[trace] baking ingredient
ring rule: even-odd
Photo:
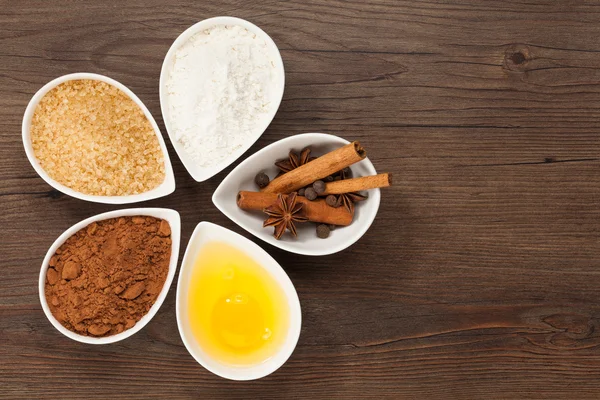
[[[391,186],[392,182],[392,174],[388,173],[376,174],[378,175],[367,176],[349,179],[344,179],[337,181],[327,183],[323,185],[323,191],[319,195],[336,194],[354,192],[377,188],[383,188]],[[316,181],[313,186],[317,184]]]
[[[347,167],[343,169],[336,175],[340,176],[341,181],[342,180],[352,178],[353,174],[353,173],[350,167]]]
[[[237,206],[244,210],[264,210],[270,217],[263,223],[263,227],[275,226],[274,237],[279,240],[287,228],[295,238],[297,234],[294,217],[281,207],[282,199],[290,199],[293,195],[293,203],[302,207],[303,220],[320,223],[316,230],[318,238],[328,238],[334,225],[345,226],[351,224],[354,214],[355,203],[366,200],[368,196],[359,191],[391,186],[392,176],[388,173],[351,179],[353,175],[350,165],[364,159],[366,152],[358,142],[353,142],[319,157],[310,157],[310,147],[304,148],[299,155],[291,149],[287,159],[277,161],[275,165],[279,168],[279,175],[270,182],[268,176],[262,172],[256,175],[255,181],[261,189],[260,193],[244,191],[239,192],[237,198]],[[284,193],[292,188],[298,188],[297,192],[292,191],[287,198]],[[277,196],[277,201],[273,205],[274,196]]]
[[[263,227],[274,226],[274,237],[279,240],[287,228],[295,238],[297,234],[295,223],[308,222],[304,208],[304,204],[296,201],[297,197],[297,192],[293,192],[288,195],[279,194],[277,197],[277,201],[263,210],[269,217],[263,222]]]
[[[337,197],[334,195],[327,195],[325,199],[326,203],[331,207],[337,207],[339,206]]]
[[[51,258],[46,275],[45,296],[53,316],[66,328],[81,335],[108,336],[120,333],[134,326],[152,307],[163,287],[168,273],[171,253],[171,229],[167,221],[147,216],[113,218],[95,222],[80,230],[65,241]]]
[[[285,173],[290,171],[298,167],[307,163],[312,160],[310,157],[311,150],[308,146],[301,151],[300,155],[296,154],[293,150],[290,150],[289,154],[287,159],[275,161],[275,165],[280,169],[281,172]]]
[[[364,195],[360,193],[356,192],[352,192],[350,193],[344,193],[339,195],[337,200],[336,207],[339,207],[343,205],[345,209],[349,212],[354,213],[354,203],[368,199],[368,195]]]
[[[317,224],[316,231],[317,237],[324,239],[324,238],[328,238],[330,234],[330,229],[328,225],[323,224],[319,224],[318,226]]]
[[[304,194],[306,198],[307,199],[311,201],[315,200],[318,196],[317,193],[313,187],[309,187],[305,189],[305,193]]]
[[[355,141],[325,154],[278,177],[272,180],[269,185],[261,190],[270,193],[290,193],[311,184],[316,180],[325,178],[327,176],[337,172],[346,167],[362,160],[366,157],[366,152],[359,142]]]
[[[344,226],[350,225],[353,219],[354,214],[342,207],[334,208],[327,205],[325,199],[319,199],[312,201],[307,200],[305,197],[297,196],[295,201],[303,204],[303,208],[309,221]],[[249,191],[239,191],[237,198],[237,204],[240,209],[251,211],[260,211],[277,201],[278,194]]]
[[[231,155],[250,141],[254,141],[265,127],[277,104],[281,89],[277,87],[278,77],[274,57],[265,41],[241,26],[216,25],[191,37],[176,50],[171,68],[166,80],[166,112],[170,127],[170,131],[198,166],[211,167],[226,161]]]
[[[325,182],[321,180],[318,180],[314,182],[312,186],[314,190],[317,195],[323,195],[325,192]]]
[[[165,180],[165,169],[163,153],[154,129],[142,110],[128,95],[116,87],[101,81],[85,79],[64,82],[48,92],[39,102],[32,117],[30,133],[32,145],[36,159],[52,179],[74,190],[88,195],[119,196],[143,193],[159,186]]]
[[[259,172],[255,177],[255,182],[259,188],[263,188],[267,186],[270,180],[268,176],[268,175],[263,172]]]
[[[258,263],[242,251],[226,243],[216,242],[207,242],[199,252],[190,276],[187,299],[187,315],[194,338],[203,351],[211,358],[221,363],[236,366],[256,365],[269,359],[280,349],[286,338],[290,319],[288,302],[283,291],[272,276]]]

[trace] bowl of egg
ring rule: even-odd
[[[22,138],[27,157],[35,170],[49,185],[70,196],[88,201],[111,204],[123,204],[144,201],[168,195],[175,190],[175,179],[165,144],[158,126],[149,111],[139,98],[124,85],[106,76],[89,73],[75,73],[59,77],[46,84],[31,99],[24,114],[22,126]]]
[[[301,311],[298,296],[292,282],[281,267],[270,255],[257,245],[244,237],[227,229],[208,222],[201,222],[195,229],[187,247],[180,271],[177,290],[176,310],[179,332],[188,352],[206,369],[222,377],[233,380],[254,380],[268,375],[283,365],[293,352],[299,338],[301,326]]]

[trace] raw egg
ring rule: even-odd
[[[208,242],[201,248],[195,261],[189,285],[187,304],[188,317],[192,333],[202,350],[210,357],[219,362],[234,366],[245,366],[258,364],[266,361],[276,354],[285,341],[289,327],[289,307],[284,292],[269,272],[244,252],[226,243],[218,242]]]

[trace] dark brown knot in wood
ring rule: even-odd
[[[505,52],[504,63],[503,61],[504,68],[513,71],[524,71],[526,66],[528,62],[531,58],[531,54],[529,50],[528,46],[521,44],[516,44],[510,46]]]
[[[513,53],[510,58],[513,63],[517,65],[521,64],[526,61],[525,55],[521,52],[515,52],[517,53]]]
[[[554,348],[561,349],[588,348],[596,346],[600,343],[600,338],[596,331],[597,320],[590,315],[579,312],[570,311],[572,312],[560,312],[543,318],[542,321],[556,331],[547,338],[547,344]]]

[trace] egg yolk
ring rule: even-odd
[[[206,354],[220,362],[231,365],[250,365],[264,362],[274,355],[284,342],[289,324],[289,312],[285,295],[273,277],[259,264],[243,252],[227,244],[219,242],[210,242],[205,245],[199,253],[192,271],[188,291],[187,312],[189,323],[195,339]]]
[[[235,349],[243,349],[259,346],[264,334],[269,329],[265,327],[265,322],[261,308],[257,301],[248,295],[241,293],[232,293],[232,294],[218,301],[213,311],[212,322],[215,330],[225,344]]]

